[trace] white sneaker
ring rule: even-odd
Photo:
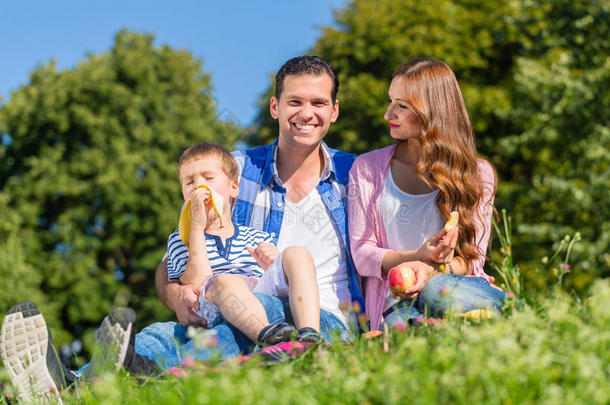
[[[117,373],[124,364],[130,343],[133,345],[135,334],[134,330],[135,326],[136,316],[135,312],[129,308],[115,308],[104,319],[96,335],[96,343],[93,355],[90,364],[82,376],[85,380],[105,372]]]
[[[74,376],[60,360],[53,346],[52,338],[44,319],[36,305],[31,302],[22,302],[9,309],[3,321],[0,333],[0,352],[2,360],[20,399],[25,402],[30,402],[47,398],[54,398],[57,402],[62,403],[59,392],[74,383]]]

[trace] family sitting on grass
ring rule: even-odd
[[[179,228],[169,236],[166,256],[156,270],[155,283],[160,299],[176,314],[178,322],[157,322],[135,334],[135,313],[129,308],[115,308],[100,325],[91,362],[78,371],[70,371],[58,359],[42,314],[32,302],[19,303],[9,310],[3,322],[0,338],[1,357],[21,398],[29,400],[39,395],[53,395],[75,383],[109,369],[123,369],[138,375],[152,375],[181,364],[181,359],[208,360],[216,356],[225,359],[252,352],[256,348],[288,341],[314,342],[350,341],[350,315],[341,312],[340,304],[356,302],[365,310],[372,331],[428,315],[436,317],[478,309],[501,310],[505,296],[483,269],[490,233],[496,177],[492,165],[477,156],[474,135],[459,86],[452,70],[444,62],[421,58],[397,67],[388,90],[388,106],[384,116],[395,144],[358,156],[329,148],[322,140],[339,115],[338,78],[325,60],[311,55],[289,59],[276,74],[275,94],[270,101],[270,113],[278,122],[279,136],[272,144],[232,154],[220,145],[200,143],[189,148],[181,155],[178,171],[185,203]],[[402,293],[391,293],[386,282],[389,269],[406,262],[415,272],[415,284]],[[215,348],[202,348],[186,335],[189,325],[212,329],[218,342]],[[459,212],[459,226],[447,231],[443,226],[452,211]]]

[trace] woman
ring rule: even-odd
[[[428,314],[441,317],[446,311],[463,312],[478,308],[501,309],[504,295],[483,270],[486,249],[489,241],[495,189],[495,172],[491,164],[477,157],[473,132],[458,83],[452,70],[443,62],[430,59],[418,59],[397,67],[389,89],[389,104],[384,117],[390,125],[390,136],[397,141],[394,145],[362,155],[355,161],[351,170],[348,197],[349,230],[352,254],[358,271],[365,281],[366,312],[371,322],[371,329],[379,328],[383,316],[389,325]],[[415,270],[417,281],[413,287],[395,297],[390,294],[386,282],[388,272],[392,267],[406,262]],[[459,212],[459,226],[447,232],[442,227],[452,211]]]

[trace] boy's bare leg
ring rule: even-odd
[[[295,325],[299,329],[306,327],[312,328],[319,332],[320,328],[320,319],[319,296],[317,279],[315,267],[312,256],[306,248],[298,246],[294,246],[285,249],[282,254],[282,264],[287,283],[289,286],[289,302]]]
[[[263,328],[269,324],[267,316],[263,306],[256,298],[253,294],[242,276],[225,274],[217,276],[212,284],[206,291],[205,297],[219,307],[222,315],[228,322],[234,325],[252,341],[256,342],[259,335]]]

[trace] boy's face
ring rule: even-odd
[[[335,122],[338,116],[338,101],[332,102],[331,96],[333,85],[332,80],[328,74],[318,75],[289,75],[284,78],[282,93],[279,100],[272,96],[270,103],[270,112],[273,118],[278,120],[280,143],[292,146],[317,146],[327,133],[331,123]]]
[[[213,154],[183,163],[179,170],[179,174],[182,192],[185,202],[189,201],[194,190],[201,184],[205,184],[211,188],[220,195],[226,203],[224,204],[225,210],[231,208],[228,202],[238,197],[239,188],[238,182],[229,178],[223,168],[221,159]]]

